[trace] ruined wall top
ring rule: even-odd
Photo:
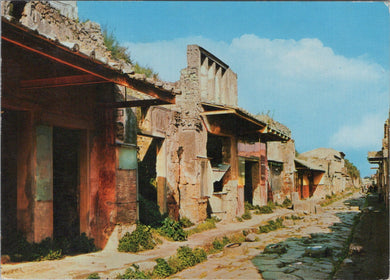
[[[344,153],[343,153],[331,148],[319,148],[303,153],[301,153],[298,157],[299,159],[310,160],[322,159],[336,161],[342,161],[344,158]]]
[[[78,51],[92,57],[126,73],[132,72],[132,66],[122,61],[116,60],[107,49],[104,43],[104,39],[100,25],[91,21],[81,22],[76,19],[64,15],[69,13],[73,16],[77,15],[77,10],[74,5],[70,2],[64,5],[59,2],[55,4],[47,1],[33,1],[29,2],[17,1],[2,1],[1,6],[1,10],[2,16],[12,21],[16,21],[30,29],[36,31],[41,35],[58,42],[66,47],[73,48],[77,45]],[[56,5],[62,5],[62,9],[60,11]]]
[[[267,158],[268,160],[281,162],[293,164],[293,162],[295,158],[295,144],[293,140],[291,140],[285,143],[284,143],[277,141],[271,141],[267,143]]]
[[[90,57],[94,60],[98,60],[111,67],[124,73],[129,74],[131,78],[144,81],[156,87],[167,91],[171,91],[174,94],[180,94],[179,86],[176,84],[162,81],[155,77],[147,78],[145,74],[135,74],[132,65],[123,60],[115,59],[105,45],[103,33],[99,24],[88,20],[84,22],[79,22],[78,17],[76,1],[32,1],[28,2],[22,1],[1,1],[1,15],[9,21],[23,25],[29,29],[35,31],[40,35],[45,37],[63,46],[86,55]],[[141,96],[144,100],[145,95]]]
[[[61,14],[67,17],[75,20],[78,19],[78,12],[77,1],[49,1],[48,3],[54,8],[58,10],[60,13]]]
[[[237,90],[237,74],[232,71],[227,64],[203,48],[197,45],[187,45],[187,64],[188,68],[194,68],[198,69],[199,81],[199,92],[202,102],[207,102],[224,105],[237,106],[237,101],[238,97]]]
[[[276,131],[288,137],[289,138],[291,138],[291,130],[286,126],[272,119],[270,116],[266,115],[257,115],[256,118],[261,121],[267,124],[269,130],[270,129]]]

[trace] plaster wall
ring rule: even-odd
[[[295,169],[295,165],[294,161],[295,157],[295,144],[293,140],[290,140],[284,143],[276,141],[267,142],[267,156],[268,160],[272,160],[283,163],[283,169],[280,174],[274,174],[270,171],[270,180],[274,180],[279,179],[281,187],[276,189],[272,189],[274,202],[281,203],[287,198],[291,199],[291,194],[295,189],[295,181],[294,177]]]

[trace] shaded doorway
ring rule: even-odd
[[[1,124],[1,236],[2,234],[1,242],[2,250],[7,251],[8,240],[14,236],[17,231],[17,168],[18,134],[18,120],[21,112],[6,110],[2,110],[1,117],[2,117]]]
[[[254,163],[249,161],[245,161],[245,178],[244,197],[244,201],[249,203],[252,204],[253,204],[253,172],[252,174],[253,165]]]
[[[139,201],[139,220],[144,224],[154,226],[159,226],[163,219],[164,206],[161,203],[159,206],[159,197],[164,196],[165,192],[164,193],[165,184],[159,184],[158,171],[158,157],[164,140],[161,138],[138,135],[138,144],[140,148],[138,154],[138,179]]]
[[[72,238],[80,235],[79,197],[80,167],[80,131],[56,127],[53,130],[53,234],[54,238],[60,238],[65,237]]]
[[[157,180],[156,182],[157,172],[156,167],[158,150],[161,146],[161,140],[156,138],[152,138],[151,137],[151,142],[143,158],[139,161],[138,165],[139,181],[139,193],[146,199],[157,204]]]

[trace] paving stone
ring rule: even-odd
[[[289,274],[296,271],[297,270],[298,270],[297,268],[290,266],[287,267],[282,270],[283,273],[288,274]]]
[[[302,279],[313,280],[321,280],[328,279],[329,277],[330,272],[328,273],[327,273],[320,271],[313,270],[313,268],[308,267],[304,267],[300,269],[296,271],[295,271],[290,275],[293,275],[299,277]]]
[[[318,270],[330,273],[333,269],[333,263],[330,261],[326,261],[322,260],[320,261],[313,261],[315,262],[311,263],[311,267],[316,269],[317,270]]]
[[[277,244],[270,244],[265,247],[264,252],[265,253],[272,253],[283,254],[287,252],[287,245],[285,245],[281,243]]]
[[[278,271],[267,271],[261,274],[265,280],[297,280],[306,279],[299,276],[294,275],[290,274],[286,274],[282,272]],[[308,277],[307,279],[309,279]]]
[[[274,259],[270,259],[254,258],[252,261],[252,263],[262,270],[267,270],[262,267],[271,266],[281,267],[282,263],[276,258]]]

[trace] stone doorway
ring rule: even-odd
[[[78,236],[80,233],[79,197],[80,175],[80,144],[81,136],[80,130],[76,130],[54,127],[53,130],[53,238],[59,238],[66,237],[70,238]]]
[[[157,183],[156,179],[157,175],[156,167],[157,159],[157,155],[159,146],[161,146],[159,139],[154,138],[150,137],[152,140],[150,145],[143,159],[139,161],[138,169],[139,175],[139,193],[146,199],[157,204]]]
[[[165,172],[166,160],[165,151],[163,147],[164,139],[156,137],[142,136],[143,142],[139,141],[140,149],[138,155],[138,188],[140,197],[139,198],[140,202],[139,207],[139,217],[141,222],[150,225],[154,224],[167,210],[166,199]],[[155,219],[150,219],[155,216]]]

